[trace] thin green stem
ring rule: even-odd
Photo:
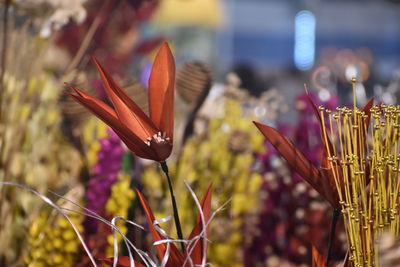
[[[183,240],[182,228],[181,227],[176,201],[173,190],[172,182],[169,175],[168,167],[165,161],[164,162],[160,162],[161,167],[167,178],[168,184],[172,202],[174,219],[175,224],[177,233],[180,240]],[[185,249],[184,245],[181,241],[180,245],[181,244],[182,251],[186,250]]]

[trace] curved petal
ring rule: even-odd
[[[96,98],[91,96],[83,91],[72,85],[68,83],[64,83],[65,85],[66,86],[73,90],[77,93],[79,97],[89,100],[90,100],[96,104],[99,108],[104,110],[108,113],[110,114],[118,120],[117,116],[114,110],[108,105],[102,101]],[[66,92],[67,95],[74,98],[76,100],[76,96],[68,92]],[[88,108],[87,106],[82,103],[81,104]]]
[[[320,183],[318,184],[318,188],[320,188],[320,190],[318,190],[323,197],[331,204],[333,208],[338,209],[340,209],[339,199],[339,195],[337,190],[334,176],[332,168],[328,169],[320,168],[321,178],[319,179]],[[338,179],[343,179],[342,171],[339,167],[338,170]],[[339,182],[339,183],[343,188],[344,183],[343,182]]]
[[[114,130],[121,138],[131,151],[140,157],[151,159],[157,156],[144,142],[131,131],[120,122],[114,110],[103,102],[95,98],[91,97],[80,90],[72,86],[68,85],[79,94],[77,96],[67,92],[66,94],[73,98],[76,101],[84,106],[95,115],[102,120]]]
[[[152,211],[143,195],[136,188],[136,191],[142,206],[145,212],[146,217],[149,227],[150,232],[152,236],[154,242],[160,241],[165,239],[156,229],[153,224],[155,219]],[[174,244],[170,243],[170,257],[167,262],[166,267],[171,267],[182,266],[184,259],[181,253]],[[167,244],[160,244],[156,246],[157,255],[161,263],[167,249]]]
[[[253,121],[256,126],[266,138],[275,148],[280,154],[297,173],[301,176],[314,188],[318,191],[317,185],[321,174],[320,174],[319,170],[311,161],[307,159],[301,151],[297,149],[294,145],[288,138],[284,136],[275,129],[266,125],[261,124]]]
[[[311,161],[307,159],[301,151],[297,149],[291,141],[273,128],[256,122],[253,122],[266,138],[295,171],[329,202],[334,207],[339,207],[338,195],[331,169],[323,169],[319,170]]]
[[[368,130],[368,127],[370,123],[371,112],[370,109],[372,108],[374,100],[372,97],[367,103],[362,109],[362,110],[367,116],[367,118],[365,120],[366,129]]]
[[[188,245],[186,252],[192,250],[190,257],[194,265],[201,265],[203,256],[204,240],[203,238],[199,238],[195,243],[193,243],[194,247]],[[212,188],[210,184],[201,202],[201,207],[204,218],[206,224],[209,222],[211,214],[211,208]],[[189,237],[189,240],[191,240],[197,236],[200,235],[204,228],[199,211],[197,217],[196,224]]]
[[[125,136],[124,134],[117,131],[118,130],[113,129],[121,139],[126,145],[128,148],[130,150],[137,156],[142,158],[151,160],[158,161],[159,163],[160,160],[157,154],[150,148],[147,145],[145,146],[138,147],[135,143],[131,141],[129,137]]]
[[[104,69],[97,60],[93,56],[93,60],[95,63],[107,94],[112,102],[116,110],[118,116],[121,121],[130,129],[136,133],[136,135],[144,141],[149,137],[152,136],[158,132],[158,129],[150,119],[124,91],[117,85],[113,79]]]
[[[174,96],[175,74],[175,64],[173,56],[167,43],[164,43],[160,49],[154,61],[149,81],[149,102],[150,118],[161,131],[167,133],[167,137],[171,138],[171,143],[173,138],[174,116]]]
[[[361,110],[366,116],[365,120],[364,118],[365,132],[363,130],[362,132],[364,135],[367,134],[370,122],[371,116],[371,107],[372,109],[374,99],[372,97],[367,103]],[[363,136],[365,140],[366,138],[367,140],[366,136]]]

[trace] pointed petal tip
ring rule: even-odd
[[[253,125],[254,124],[258,127],[262,126],[263,124],[259,122],[255,121],[253,121]]]
[[[153,62],[153,64],[149,80],[149,88],[148,92],[149,98],[149,109],[150,117],[159,130],[166,132],[172,143],[174,126],[174,96],[175,74],[175,61],[172,53],[167,43],[164,43],[158,51]]]
[[[258,122],[254,121],[252,121],[255,126],[260,130],[260,127],[262,124]]]
[[[92,55],[91,58],[92,61],[95,65],[100,75],[100,76],[104,76],[108,82],[109,78],[110,77],[106,77],[109,75],[103,67],[102,65],[96,57]]]
[[[134,188],[134,189],[136,192],[138,196],[143,197],[143,196],[138,188]]]
[[[211,198],[212,196],[212,194],[213,186],[212,181],[207,188],[207,189],[203,197],[204,199]]]
[[[64,85],[75,92],[79,97],[81,97],[85,98],[85,95],[88,95],[86,94],[82,91],[73,85],[69,84],[68,82],[64,82]],[[68,95],[72,96],[76,96],[76,95],[69,93],[71,92],[64,91],[64,93],[66,93]]]
[[[91,60],[95,65],[100,75],[103,72],[105,72],[102,66],[98,60],[93,54],[91,57]]]
[[[369,111],[372,107],[374,102],[374,98],[372,96],[372,99],[371,97],[362,109],[364,111]]]
[[[168,43],[166,42],[164,42],[159,49],[157,53],[156,57],[161,55],[165,55],[167,56],[166,59],[172,61],[169,63],[174,65],[173,66],[175,65],[174,58],[170,47]]]
[[[74,90],[75,87],[71,84],[67,82],[63,82],[64,86]]]
[[[103,72],[104,70],[102,66],[98,60],[95,56],[91,56],[91,59],[92,61],[95,65],[99,72],[101,71]]]
[[[267,137],[267,132],[278,132],[276,133],[280,134],[277,130],[267,125],[254,121],[253,122],[260,132],[266,137]]]
[[[166,49],[170,51],[171,51],[170,47],[168,42],[163,42],[160,49]]]
[[[93,55],[92,54],[91,59],[94,63],[98,63],[98,62],[97,58]]]
[[[210,182],[210,183],[207,190],[212,190],[213,188],[213,182]]]
[[[306,83],[304,83],[304,89],[307,96],[309,96],[309,92],[308,87]]]
[[[81,95],[78,88],[77,88],[71,84],[70,84],[66,82],[64,82],[64,86],[65,86],[74,91],[78,94],[78,96],[82,96]],[[64,94],[71,96],[77,96],[75,95],[70,92],[66,91],[65,92],[64,90]]]

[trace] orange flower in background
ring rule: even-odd
[[[257,122],[253,122],[260,131],[279,153],[298,174],[305,180],[329,202],[334,209],[340,210],[339,196],[334,177],[334,170],[330,167],[328,159],[329,155],[328,146],[332,154],[332,144],[329,138],[328,134],[324,133],[323,121],[317,107],[309,97],[314,113],[320,124],[323,146],[323,150],[321,162],[321,166],[319,168],[313,164],[310,160],[306,158],[304,154],[285,136],[275,129],[269,126],[261,124]],[[368,127],[370,118],[370,109],[373,103],[372,98],[364,107],[362,110],[367,115],[364,122],[367,128]],[[339,170],[340,174],[342,171],[340,168]]]
[[[317,248],[313,245],[312,248],[312,267],[326,267],[326,258],[322,255],[320,253]]]
[[[328,267],[327,261],[325,256],[322,255],[315,245],[312,245],[312,260],[311,258],[312,265],[310,266],[315,267]],[[342,264],[334,264],[334,266],[343,267],[349,267],[350,265],[349,256],[349,252],[347,252]]]
[[[203,253],[207,251],[207,247],[204,248],[207,242],[201,234],[204,228],[206,228],[211,217],[211,208],[212,186],[210,185],[207,190],[200,203],[202,212],[206,226],[203,223],[199,212],[197,216],[196,224],[188,238],[189,242],[183,254],[173,243],[169,243],[169,252],[168,259],[165,266],[168,267],[181,267],[198,266],[202,265]],[[161,241],[165,239],[156,228],[154,224],[155,218],[151,209],[143,195],[137,190],[136,191],[145,213],[148,224],[149,231],[152,236],[153,241],[156,242]],[[164,243],[161,243],[155,246],[156,252],[159,262],[162,262],[168,249],[168,244]],[[130,267],[130,257],[123,256],[118,258],[118,266],[125,267]],[[113,258],[110,258],[101,260],[108,263],[113,263]],[[145,265],[135,261],[135,265],[140,267]],[[196,237],[200,237],[197,240]]]
[[[97,60],[93,58],[99,73],[106,92],[113,105],[114,109],[102,101],[91,96],[79,89],[71,85],[65,84],[70,88],[76,92],[76,94],[66,93],[71,97],[84,106],[113,129],[132,152],[140,157],[161,162],[165,161],[171,153],[173,144],[174,112],[174,94],[175,72],[175,64],[173,56],[167,43],[164,43],[158,52],[154,61],[149,81],[149,116],[146,115],[138,106],[113,79],[104,69]]]

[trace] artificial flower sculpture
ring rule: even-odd
[[[275,129],[269,126],[254,122],[256,126],[266,138],[295,171],[329,202],[333,208],[333,213],[327,257],[327,266],[331,257],[331,251],[336,228],[336,224],[340,215],[343,202],[339,190],[343,192],[344,183],[343,182],[346,170],[339,164],[335,165],[334,169],[331,162],[335,160],[331,156],[335,148],[335,144],[331,142],[326,125],[333,122],[325,120],[324,115],[319,112],[326,110],[322,107],[319,109],[309,97],[314,113],[320,125],[323,147],[321,163],[320,167],[315,166],[288,138],[280,133]],[[363,114],[360,124],[363,129],[368,130],[371,116],[371,108],[373,104],[373,98],[358,112]],[[358,135],[356,141],[360,146],[360,150],[367,146],[365,136]],[[365,171],[369,173],[368,164]]]
[[[272,127],[257,122],[253,122],[259,130],[274,147],[293,169],[330,203],[334,209],[339,210],[340,208],[339,197],[334,178],[334,171],[329,164],[329,153],[328,148],[333,152],[333,146],[328,135],[324,131],[325,127],[325,123],[313,101],[309,98],[313,108],[314,113],[320,123],[321,131],[321,136],[323,144],[323,152],[321,161],[321,165],[319,168],[316,166],[308,159],[304,155],[288,138]],[[367,115],[364,122],[367,128],[368,127],[371,114],[370,111],[373,103],[372,99],[363,107],[362,111]]]
[[[113,79],[104,69],[97,60],[93,58],[103,83],[105,90],[113,105],[114,109],[102,101],[91,96],[79,89],[71,85],[65,84],[70,88],[74,90],[77,94],[67,93],[67,94],[88,109],[112,128],[131,151],[139,157],[160,162],[164,162],[171,154],[173,141],[174,113],[174,97],[175,65],[173,57],[168,45],[165,42],[160,49],[155,59],[149,81],[149,107],[150,113],[148,117]]]
[[[207,238],[206,239],[208,226],[211,216],[211,207],[212,187],[210,184],[200,204],[201,209],[197,216],[196,224],[188,238],[188,244],[184,253],[183,253],[172,243],[164,243],[161,241],[167,241],[167,237],[163,236],[160,230],[158,230],[159,226],[156,227],[155,218],[151,209],[143,195],[138,190],[136,191],[145,213],[148,224],[149,230],[152,236],[154,243],[158,243],[155,247],[158,260],[160,263],[166,261],[165,266],[168,267],[206,266]],[[142,267],[150,265],[146,261],[144,264],[136,261],[131,266],[131,259],[125,256],[123,257],[118,257],[117,266],[124,267],[138,266]],[[102,260],[111,264],[114,260],[114,258],[107,258]]]
[[[114,107],[114,109],[102,101],[91,96],[79,89],[71,85],[65,84],[70,88],[76,92],[76,94],[66,93],[71,97],[84,106],[111,127],[133,153],[142,158],[158,161],[167,177],[169,189],[171,197],[178,237],[182,240],[182,234],[175,197],[173,192],[172,183],[168,173],[168,167],[165,161],[171,154],[173,143],[174,117],[174,96],[175,74],[175,64],[173,56],[167,43],[164,43],[161,47],[156,56],[153,65],[149,81],[148,99],[149,103],[149,117],[139,107],[112,78],[94,57],[93,59],[96,65],[106,92]],[[182,251],[184,247],[182,243]]]

